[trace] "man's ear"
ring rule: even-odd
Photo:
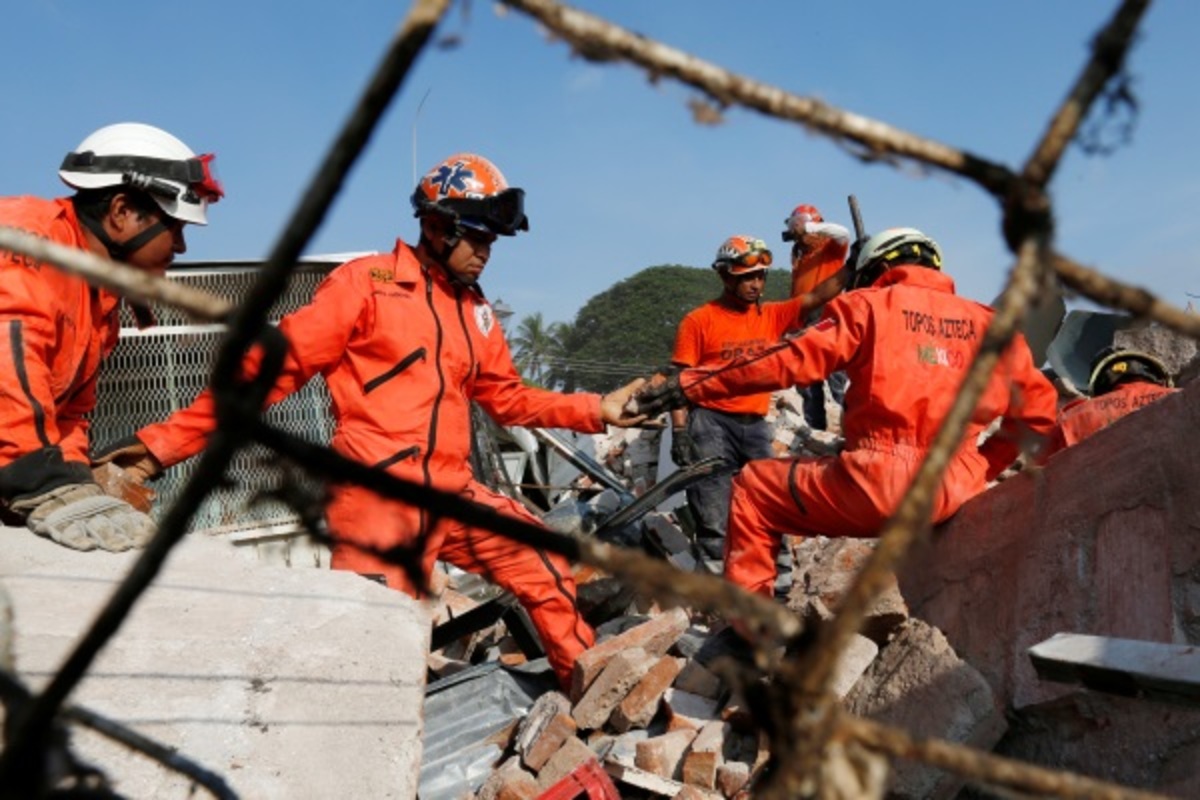
[[[137,227],[146,216],[145,212],[135,204],[127,192],[117,192],[110,199],[108,209],[104,220],[106,225],[113,233],[120,234],[125,233],[131,227]]]

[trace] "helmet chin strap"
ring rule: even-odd
[[[475,283],[462,280],[448,265],[449,256],[462,238],[462,232],[457,223],[447,220],[448,224],[452,226],[452,230],[442,237],[443,248],[440,253],[435,249],[431,240],[423,230],[418,245],[423,245],[425,251],[433,261],[441,267],[444,274],[451,283],[457,286],[468,287],[474,287]]]
[[[142,232],[121,243],[116,242],[110,237],[100,221],[80,216],[80,221],[101,243],[106,249],[113,260],[123,262],[127,260],[128,256],[137,251],[159,235],[169,230],[161,220],[157,220]]]

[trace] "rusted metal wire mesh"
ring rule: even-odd
[[[1096,36],[1090,57],[1024,167],[1017,171],[962,150],[745,78],[553,0],[503,0],[504,5],[537,21],[587,59],[635,63],[654,79],[668,78],[691,85],[720,106],[738,105],[799,124],[845,145],[857,158],[913,163],[965,177],[996,199],[1015,262],[978,357],[913,486],[882,532],[879,544],[832,621],[801,640],[800,620],[779,606],[710,576],[682,573],[658,560],[598,541],[576,539],[493,514],[462,499],[399,480],[283,430],[261,415],[262,402],[279,369],[285,344],[268,322],[270,310],[290,283],[300,255],[418,53],[428,44],[451,0],[416,0],[244,301],[235,308],[220,298],[1,229],[0,246],[52,263],[126,295],[172,305],[193,320],[228,323],[212,378],[219,425],[175,503],[162,516],[160,529],[91,628],[41,694],[30,695],[6,672],[0,692],[10,710],[7,745],[0,757],[0,796],[35,796],[42,792],[40,764],[55,745],[55,725],[81,717],[64,703],[155,575],[231,462],[251,442],[298,463],[314,479],[337,478],[589,564],[629,582],[661,602],[749,621],[760,657],[748,680],[769,672],[760,712],[771,737],[772,768],[753,790],[760,797],[853,796],[854,787],[829,785],[827,764],[853,750],[887,758],[915,759],[1006,791],[1070,797],[1151,797],[1148,793],[1016,762],[948,742],[914,741],[903,732],[845,714],[830,690],[833,666],[888,574],[898,568],[914,541],[928,533],[930,497],[1003,348],[1057,279],[1095,301],[1149,318],[1192,337],[1200,337],[1200,319],[1079,264],[1053,249],[1053,209],[1046,189],[1060,159],[1107,83],[1119,74],[1149,0],[1124,0]],[[172,767],[184,772],[217,797],[233,796],[218,775],[158,754]],[[261,372],[246,384],[232,376],[253,344],[266,352]],[[416,550],[387,556],[415,568]],[[149,753],[153,744],[120,739]]]

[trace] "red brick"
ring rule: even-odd
[[[717,770],[723,762],[723,752],[725,737],[728,725],[720,721],[713,721],[704,725],[696,736],[684,758],[681,775],[684,783],[709,789],[715,788]]]
[[[566,697],[559,692],[549,692],[539,697],[521,724],[516,737],[515,746],[526,766],[536,771],[542,768],[547,760],[558,750],[567,739],[576,736],[576,724],[569,714],[570,704]]]
[[[725,797],[732,797],[744,787],[749,780],[750,772],[750,765],[739,761],[728,761],[717,767],[716,786]]]
[[[623,652],[608,661],[603,671],[592,683],[572,711],[572,715],[579,728],[587,730],[600,728],[608,719],[613,711],[656,662],[654,657],[638,647]]]
[[[537,784],[543,792],[590,759],[595,760],[595,754],[580,739],[572,737],[566,740],[561,748],[550,757],[538,773]]]
[[[635,767],[672,780],[677,776],[685,751],[695,737],[695,731],[687,730],[677,730],[636,743]]]
[[[644,728],[650,723],[658,709],[662,695],[674,680],[685,662],[679,659],[668,655],[661,657],[625,698],[621,702],[610,718],[610,723],[615,731],[624,732],[634,728]]]
[[[642,624],[610,638],[579,655],[575,663],[572,677],[571,698],[577,701],[601,672],[608,661],[623,651],[637,647],[654,656],[662,656],[672,646],[687,629],[690,621],[687,611],[681,608],[676,608],[659,615]]]

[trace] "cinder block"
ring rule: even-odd
[[[572,678],[571,699],[578,700],[613,657],[622,652],[634,648],[640,648],[649,654],[657,657],[663,655],[687,629],[689,622],[688,612],[681,608],[674,608],[618,635],[610,638],[579,655],[575,663]]]
[[[644,728],[651,722],[659,707],[661,698],[678,674],[685,662],[681,659],[666,655],[659,659],[620,703],[612,714],[610,721],[612,728],[620,733],[634,728]]]

